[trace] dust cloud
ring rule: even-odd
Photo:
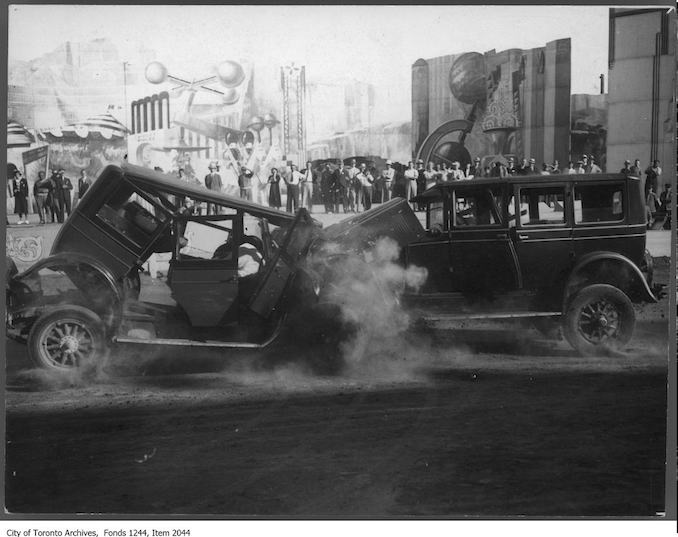
[[[435,353],[430,340],[423,334],[417,334],[411,331],[413,319],[402,305],[401,300],[404,292],[417,292],[426,281],[427,273],[426,268],[399,265],[400,248],[394,240],[382,237],[370,248],[359,253],[338,254],[340,248],[330,243],[316,256],[315,263],[325,255],[325,266],[331,266],[331,270],[325,272],[325,287],[321,296],[325,303],[336,306],[340,315],[340,323],[350,328],[344,339],[337,342],[344,364],[342,374],[351,377],[396,380],[412,378],[420,367],[433,358]]]

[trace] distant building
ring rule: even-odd
[[[676,80],[676,36],[675,13],[663,8],[653,9],[611,9],[609,17],[609,90],[608,94],[609,124],[607,143],[608,170],[622,169],[624,160],[640,159],[644,169],[656,158],[662,161],[665,181],[671,178],[665,175],[674,173],[675,152],[676,106],[674,95]]]

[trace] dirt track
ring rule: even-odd
[[[534,330],[492,330],[436,333],[388,358],[372,349],[366,358],[344,374],[312,373],[308,365],[323,362],[325,349],[310,349],[304,361],[293,348],[278,348],[272,353],[228,359],[206,353],[188,358],[166,355],[132,365],[118,358],[94,384],[70,384],[71,380],[49,378],[27,370],[24,348],[11,342],[8,346],[6,508],[13,513],[77,513],[262,515],[306,517],[331,516],[492,516],[524,514],[538,516],[652,516],[663,510],[666,406],[666,299],[642,312],[633,339],[624,357],[579,358],[564,341],[545,340]]]

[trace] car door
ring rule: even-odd
[[[453,192],[449,249],[450,276],[452,290],[467,293],[493,294],[519,288],[520,282],[516,254],[513,243],[510,238],[504,210],[506,185],[487,184],[487,185],[464,182],[454,187]]]
[[[240,237],[238,217],[209,216],[207,217],[193,217],[178,223],[176,236],[184,238],[186,242],[182,241],[177,243],[168,274],[168,281],[173,297],[188,315],[191,325],[197,327],[211,327],[230,320],[237,320],[238,278],[238,254],[236,237]]]
[[[428,273],[427,278],[421,290],[424,293],[443,293],[452,291],[452,280],[450,271],[449,248],[449,210],[450,190],[441,188],[438,196],[425,202],[427,209],[425,227],[425,236],[420,240],[408,244],[407,251],[407,264],[426,268]]]
[[[530,182],[515,184],[513,188],[513,195],[508,205],[509,218],[515,223],[511,234],[514,241],[520,267],[522,282],[525,289],[551,288],[571,266],[574,256],[572,249],[571,189],[568,183],[548,181],[538,182],[531,180]]]

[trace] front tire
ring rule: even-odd
[[[565,313],[564,324],[564,334],[569,343],[583,355],[594,355],[607,354],[617,351],[629,342],[632,336],[635,324],[635,314],[632,303],[626,294],[614,286],[603,284],[594,284],[581,289],[570,302]]]
[[[105,361],[109,350],[106,343],[105,330],[102,322],[98,315],[86,308],[78,306],[64,306],[50,311],[39,318],[32,327],[28,337],[28,355],[35,366],[45,369],[63,372],[67,371],[92,369]]]

